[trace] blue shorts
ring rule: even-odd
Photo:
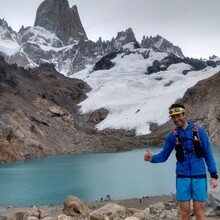
[[[176,197],[177,201],[182,202],[190,201],[192,199],[195,201],[202,202],[206,201],[208,195],[207,192],[207,179],[205,178],[199,178],[181,177],[177,177],[176,180]]]

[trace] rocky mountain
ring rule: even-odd
[[[7,23],[4,19],[0,19],[0,34],[1,32],[0,39],[1,41],[8,40],[14,43],[17,43],[18,39],[17,40],[16,32],[12,30],[12,29]]]
[[[167,52],[175,55],[178,57],[183,58],[184,56],[180,48],[172,44],[172,43],[160,36],[152,37],[144,37],[141,43],[137,42],[135,35],[131,28],[120,32],[114,37],[111,40],[103,41],[101,37],[95,42],[88,39],[85,31],[81,22],[77,7],[75,5],[70,8],[68,0],[44,0],[39,6],[37,10],[34,26],[24,28],[23,25],[18,33],[14,32],[8,25],[6,21],[0,19],[0,28],[1,32],[0,45],[0,54],[4,56],[7,63],[15,63],[19,66],[27,68],[36,67],[43,63],[53,63],[57,71],[58,71],[65,75],[71,75],[74,73],[82,70],[89,66],[92,66],[99,60],[110,53],[115,52],[121,49],[121,47],[131,42],[136,42],[136,47],[149,48],[153,48],[161,52]]]
[[[93,67],[93,69],[86,69],[73,75],[73,77],[81,79],[88,83],[93,90],[87,93],[88,98],[80,103],[80,110],[82,114],[89,114],[93,111],[103,110],[107,110],[107,113],[103,114],[102,120],[96,122],[95,125],[98,129],[102,130],[107,128],[116,129],[135,130],[137,135],[147,134],[155,130],[156,127],[166,122],[169,118],[167,109],[171,104],[184,95],[187,90],[201,80],[210,77],[220,70],[219,66],[213,67],[208,65],[206,61],[195,59],[185,58],[181,58],[169,53],[162,52],[152,49],[139,48],[136,43],[130,43],[123,46],[119,51],[111,53],[101,58]],[[157,106],[160,102],[160,107]]]
[[[79,107],[77,104],[86,98],[86,93],[92,89],[83,81],[76,79],[71,79],[64,76],[56,71],[53,65],[49,64],[43,64],[36,68],[26,70],[14,64],[7,64],[1,56],[0,63],[0,147],[0,162],[2,163],[11,161],[59,154],[102,151],[113,151],[125,149],[130,149],[136,146],[142,146],[146,144],[145,139],[136,137],[134,133],[123,131],[98,131],[92,125],[92,121],[101,117],[98,113],[94,112],[91,116],[82,116],[79,112]]]
[[[29,68],[36,67],[43,63],[53,63],[58,71],[65,75],[71,75],[74,73],[84,69],[87,65],[92,65],[96,62],[103,56],[113,51],[117,51],[123,45],[132,41],[136,41],[133,32],[130,28],[125,31],[119,32],[117,36],[110,41],[102,41],[101,37],[96,43],[90,40],[85,40],[82,38],[79,40],[72,40],[72,44],[66,45],[64,41],[59,38],[54,32],[49,31],[43,27],[38,26],[34,27],[22,27],[17,33],[10,29],[5,28],[9,26],[5,20],[4,22],[5,26],[1,26],[2,32],[9,34],[0,40],[0,53],[8,63],[15,63],[19,66]],[[11,35],[15,36],[12,39]],[[9,36],[9,38],[5,37]]]
[[[38,26],[42,27],[51,32],[55,33],[58,38],[66,45],[72,44],[76,41],[81,39],[86,40],[88,39],[86,35],[86,33],[81,23],[77,7],[75,4],[71,9],[68,2],[68,0],[44,0],[40,5],[37,10],[37,12],[34,26]]]

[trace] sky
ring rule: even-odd
[[[184,55],[196,58],[207,58],[214,54],[220,57],[220,15],[219,11],[220,7],[220,0],[132,0],[69,0],[70,7],[77,5],[81,21],[89,39],[95,41],[101,36],[103,40],[110,40],[117,35],[118,31],[123,31],[130,27],[132,28],[139,43],[143,36],[153,36],[160,35],[181,48]],[[27,26],[33,26],[37,9],[40,4],[44,0],[0,0],[0,18],[4,18],[12,28],[13,30],[18,31],[22,25]]]

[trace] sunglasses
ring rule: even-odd
[[[169,114],[172,115],[180,114],[185,112],[185,109],[180,107],[176,107],[178,108],[173,108],[169,110]]]

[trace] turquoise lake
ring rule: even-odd
[[[137,150],[113,153],[101,153],[57,156],[31,160],[27,161],[21,161],[9,164],[0,165],[0,206],[21,206],[38,205],[63,204],[67,195],[74,195],[87,202],[105,199],[108,194],[114,199],[139,198],[145,196],[159,195],[175,193],[175,157],[173,153],[166,163],[156,164],[152,164],[148,162],[144,162],[143,157],[146,149],[135,149]],[[220,171],[220,148],[215,147],[213,151],[217,164]],[[151,148],[152,153],[159,152],[162,148]]]

